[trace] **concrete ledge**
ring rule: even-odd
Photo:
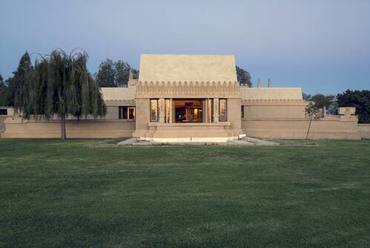
[[[232,136],[234,137],[196,137],[176,138],[141,138],[138,140],[146,141],[162,143],[223,143],[235,140],[239,139],[238,138],[237,136]]]

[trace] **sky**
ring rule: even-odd
[[[37,53],[46,54],[57,47],[69,52],[75,48],[83,48],[89,55],[88,67],[93,74],[97,71],[100,63],[107,58],[115,60],[122,59],[137,68],[139,63],[139,57],[141,53],[164,54],[232,54],[236,56],[236,64],[250,72],[254,84],[259,78],[265,86],[269,77],[275,87],[302,87],[304,92],[311,94],[321,93],[328,94],[336,94],[348,89],[370,89],[370,0],[185,0],[62,0],[0,0],[0,72],[4,78],[9,77],[16,68],[20,58],[26,50],[33,54],[32,58],[37,59]]]

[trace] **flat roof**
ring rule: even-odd
[[[144,81],[151,82],[149,81],[181,82],[188,81],[186,82],[194,81],[203,82],[222,81],[220,82],[227,81],[236,82],[237,80],[235,61],[234,55],[164,55],[142,54],[140,60],[140,68],[139,81]]]

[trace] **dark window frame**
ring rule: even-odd
[[[118,118],[121,120],[129,120],[131,121],[136,119],[136,107],[134,106],[119,106],[118,109]],[[130,118],[130,109],[133,109],[133,118]]]

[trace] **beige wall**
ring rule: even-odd
[[[67,138],[104,138],[127,137],[131,137],[135,129],[135,121],[113,120],[69,120],[67,123]],[[60,123],[57,121],[41,121],[27,120],[7,118],[4,122],[5,126],[5,130],[0,135],[1,138],[60,138]]]
[[[244,115],[245,119],[283,119],[294,119],[305,118],[305,105],[299,104],[295,105],[291,104],[271,105],[272,104],[266,105],[261,104],[259,105],[244,105]]]
[[[227,99],[227,112],[228,122],[230,122],[233,136],[237,136],[237,135],[241,134],[241,100],[238,98],[229,98],[231,99]]]
[[[361,137],[366,139],[370,139],[370,124],[358,124],[359,132]]]
[[[285,120],[281,119],[279,120],[246,120],[242,121],[242,127],[246,134],[248,136],[264,138],[273,138],[296,139],[305,139],[309,124],[309,119],[294,120],[290,119]],[[323,118],[325,119],[311,121],[312,123],[309,138],[314,139],[360,139],[361,135],[358,131],[357,119],[347,120],[341,120],[340,118],[332,119]]]
[[[136,99],[136,129],[134,133],[135,138],[136,137],[144,137],[148,130],[148,126],[150,115],[150,106],[149,99],[145,98],[146,99]]]
[[[107,110],[106,114],[105,119],[118,119],[119,117],[118,112],[118,108],[120,107],[116,106],[107,106]]]
[[[306,102],[302,100],[272,100],[268,101],[264,100],[260,101],[255,100],[253,101],[243,101],[245,111],[244,114],[244,118],[242,121],[242,128],[247,136],[266,138],[302,139],[306,137],[309,124],[309,120],[305,115]],[[328,116],[320,119],[312,121],[309,138],[314,139],[360,139],[362,134],[360,134],[357,122],[358,122],[357,116],[345,115],[340,116]]]
[[[150,132],[156,129],[158,124],[147,124],[149,120],[149,108],[146,108],[144,115],[138,115],[138,118],[142,120],[141,124],[133,121],[115,120],[75,120],[67,122],[67,134],[69,138],[100,138],[131,137],[137,125],[136,133],[141,135],[146,134],[150,136]],[[244,120],[240,122],[242,131],[251,137],[270,138],[301,139],[305,138],[309,122],[307,119],[279,119],[273,120]],[[357,117],[346,118],[345,116],[329,117],[319,120],[313,120],[309,138],[316,139],[351,139],[370,138],[370,124],[357,124]],[[18,119],[6,118],[2,117],[0,120],[0,138],[60,138],[60,123],[56,121],[30,121]],[[161,128],[157,133],[158,137],[166,137],[166,135],[181,137],[224,137],[235,135],[233,129],[238,127],[231,128],[231,123],[194,123],[191,129],[185,125],[177,124],[168,125]]]

